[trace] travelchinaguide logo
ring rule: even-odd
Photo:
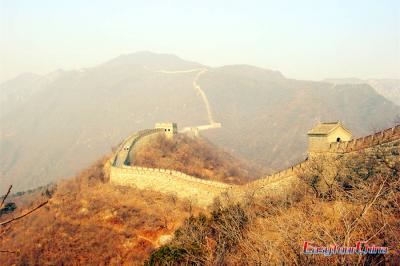
[[[313,246],[311,241],[304,241],[303,249],[303,253],[307,255],[314,254],[322,254],[326,256],[337,255],[359,254],[363,255],[370,254],[387,254],[389,250],[388,251],[388,247],[383,247],[379,246],[371,245],[364,241],[360,241],[356,242],[355,246],[349,247],[343,246],[339,246],[335,244],[328,247],[324,246]]]

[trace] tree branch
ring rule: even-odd
[[[16,251],[12,251],[4,250],[0,250],[0,253],[19,253]]]
[[[371,202],[367,203],[363,208],[363,209],[356,219],[351,224],[345,237],[345,243],[347,243],[348,244],[350,240],[350,236],[355,228],[363,217],[368,211],[370,207],[374,204],[377,199],[381,194],[381,192],[388,178],[387,176],[384,181],[383,181],[374,197]]]
[[[22,218],[28,215],[42,207],[48,203],[48,201],[46,201],[42,203],[33,209],[27,212],[26,213],[19,216],[11,219],[4,222],[1,222],[0,225],[5,225],[12,222]]]
[[[12,188],[12,186],[11,184],[7,192],[3,198],[3,199],[0,205],[0,208],[4,206],[3,205],[10,192]]]

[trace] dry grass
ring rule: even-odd
[[[170,169],[180,171],[199,178],[237,184],[242,184],[262,174],[261,169],[249,163],[239,159],[219,149],[204,139],[192,139],[184,135],[177,135],[172,141],[164,137],[160,136],[146,144],[139,147],[135,152],[133,160],[136,165],[148,167]]]
[[[170,234],[176,229],[185,218],[198,211],[189,202],[179,201],[174,197],[150,191],[141,191],[131,188],[113,186],[104,182],[106,179],[102,171],[103,161],[84,171],[78,176],[71,180],[60,182],[52,195],[48,205],[37,211],[34,215],[28,216],[9,225],[0,228],[0,235],[1,249],[16,251],[16,254],[0,253],[0,265],[74,265],[103,265],[107,264],[122,265],[136,265],[141,264],[151,251],[158,247],[158,239],[161,235]],[[45,196],[38,193],[30,204],[33,206]],[[19,205],[19,211],[9,215],[17,215],[23,210]]]
[[[386,264],[398,265],[400,261],[400,219],[400,194],[399,177],[400,163],[397,156],[393,156],[392,150],[383,151],[378,149],[372,152],[347,155],[335,160],[333,165],[325,159],[310,162],[308,168],[301,173],[303,182],[286,195],[259,199],[250,198],[237,205],[229,202],[215,205],[211,214],[189,218],[177,232],[171,244],[152,253],[148,263],[152,265],[179,265],[183,264],[210,265],[378,265]],[[312,241],[314,246],[330,246],[334,244],[341,246],[354,246],[357,241],[364,241],[379,246],[389,247],[389,255],[305,255],[302,250],[304,241]],[[180,250],[179,256],[174,261],[167,249]],[[326,181],[323,176],[315,177],[319,174],[327,174]],[[314,179],[324,185],[315,185]],[[338,168],[331,168],[334,164]]]
[[[0,265],[140,265],[146,258],[149,265],[352,265],[399,265],[400,261],[400,207],[400,163],[398,159],[398,145],[388,149],[380,149],[348,155],[332,160],[325,158],[310,160],[307,167],[299,175],[302,182],[284,196],[260,198],[247,198],[243,202],[217,201],[207,213],[202,213],[188,202],[178,200],[175,196],[110,185],[103,171],[104,160],[99,162],[73,179],[61,182],[53,189],[35,192],[15,199],[18,209],[13,213],[4,215],[0,219],[6,219],[19,214],[49,197],[49,203],[34,214],[0,228],[1,250],[15,251],[17,253],[0,253]],[[377,245],[389,247],[389,255],[335,255],[326,257],[322,255],[304,255],[302,249],[305,240],[311,241],[317,246],[328,246],[333,244],[352,246],[359,240]],[[166,234],[175,234],[170,243],[160,247],[158,243],[159,236]],[[175,143],[171,142],[168,150],[174,149]],[[27,205],[26,197],[34,200]]]

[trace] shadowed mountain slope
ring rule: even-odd
[[[256,74],[258,69],[250,73],[247,66],[229,66],[210,70],[199,82],[206,93],[213,108],[217,119],[223,123],[223,127],[219,130],[210,132],[206,134],[213,141],[260,163],[275,168],[284,168],[305,157],[307,146],[307,131],[319,121],[341,121],[352,131],[355,136],[361,136],[379,128],[389,127],[399,112],[399,108],[374,91],[368,84],[354,84],[334,85],[330,83],[293,80],[284,78],[275,75],[271,76],[270,72]]]
[[[343,79],[326,79],[325,81],[332,83],[339,84],[367,84],[374,88],[377,92],[389,100],[396,104],[400,106],[400,79],[371,79],[365,80],[354,78],[345,78]]]

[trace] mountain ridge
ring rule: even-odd
[[[369,85],[380,94],[400,107],[400,79],[388,79],[390,78],[382,79],[369,79],[347,78],[343,78],[341,79],[325,79],[325,81],[335,84],[367,84]]]
[[[176,121],[180,128],[208,124],[207,114],[202,98],[192,86],[197,72],[169,74],[161,73],[159,68],[177,66],[188,66],[186,61],[176,63],[177,57],[172,56],[172,61],[161,59],[157,62],[155,53],[150,60],[152,68],[147,69],[137,64],[117,64],[111,68],[99,66],[79,71],[57,71],[53,79],[41,87],[22,104],[18,104],[6,115],[0,118],[1,126],[0,152],[1,186],[6,186],[12,183],[20,190],[48,183],[72,175],[102,155],[106,153],[126,136],[141,128],[150,128],[158,121]],[[216,121],[221,122],[222,128],[201,132],[211,141],[240,156],[272,169],[284,168],[305,157],[306,145],[305,132],[319,120],[341,120],[357,135],[367,134],[373,128],[383,128],[388,126],[399,112],[399,107],[386,100],[371,88],[363,85],[347,85],[335,87],[328,83],[288,79],[278,72],[247,66],[237,65],[211,68],[199,78],[198,83],[207,96]],[[203,65],[189,63],[190,67],[203,67]]]

